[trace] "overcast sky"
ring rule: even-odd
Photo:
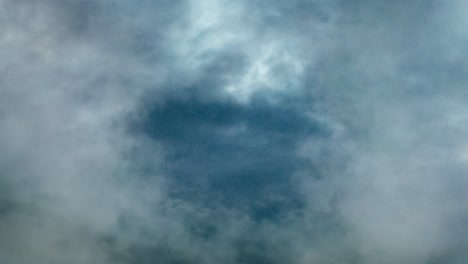
[[[0,264],[219,264],[468,264],[468,17],[468,2],[461,0],[352,0],[96,0],[0,0]]]

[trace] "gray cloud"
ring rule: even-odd
[[[436,1],[241,1],[235,2],[208,0],[196,1],[0,1],[1,50],[0,79],[0,263],[302,263],[465,263],[468,258],[467,224],[467,131],[465,43],[468,36],[463,10],[468,8],[461,0],[447,3]]]

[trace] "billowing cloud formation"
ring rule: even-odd
[[[0,197],[0,262],[8,264],[115,263],[382,263],[459,264],[468,262],[468,137],[468,111],[466,95],[468,21],[465,17],[468,5],[462,1],[323,1],[319,0],[269,1],[178,0],[170,1],[0,0]]]

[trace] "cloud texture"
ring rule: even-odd
[[[463,1],[356,1],[324,0],[262,1],[186,0],[174,1],[0,0],[0,251],[0,263],[12,264],[115,263],[127,264],[172,263],[319,263],[323,264],[360,263],[462,264],[468,262],[468,118],[467,75],[468,5]]]

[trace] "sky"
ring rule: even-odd
[[[468,260],[468,7],[467,1],[411,0],[380,1],[366,0],[138,0],[0,0],[0,263],[11,264],[212,264],[375,264],[466,264]]]

